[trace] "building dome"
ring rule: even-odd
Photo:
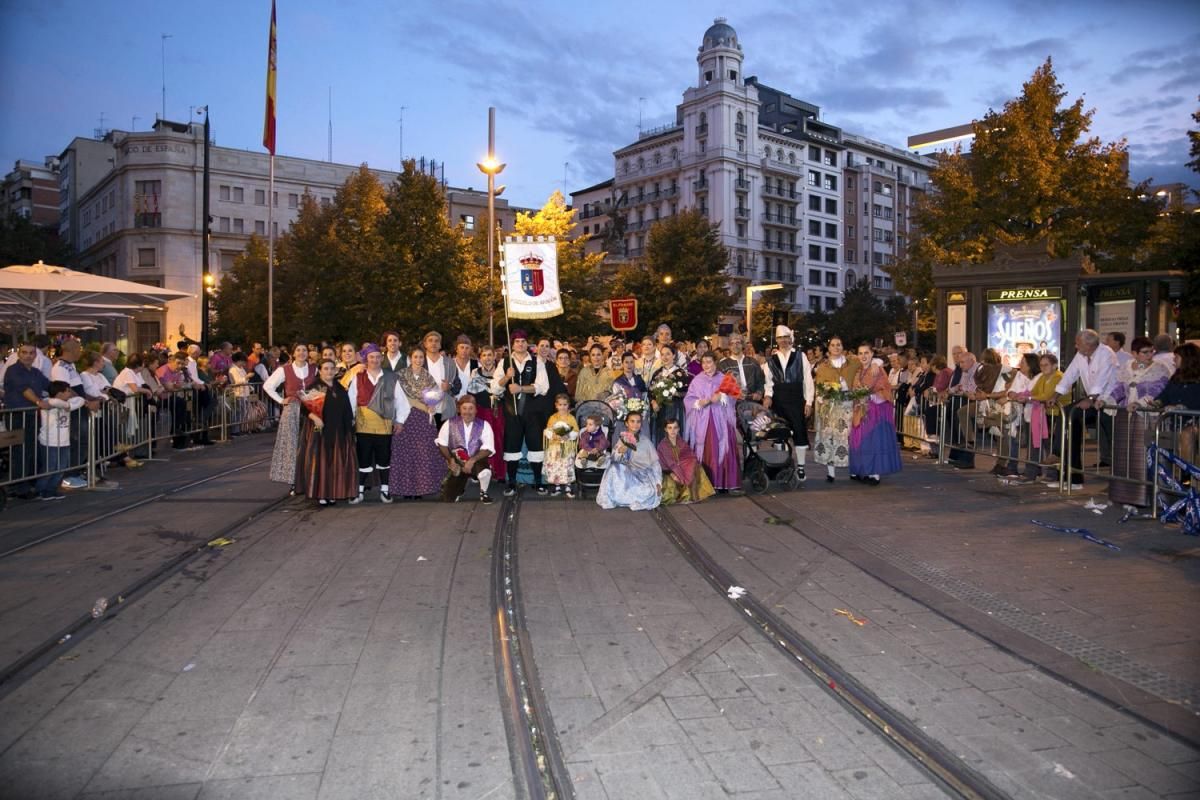
[[[729,25],[725,17],[717,17],[713,25],[705,31],[701,50],[705,50],[720,46],[726,46],[739,49],[736,31]]]

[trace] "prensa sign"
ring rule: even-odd
[[[987,301],[992,302],[997,302],[1031,300],[1040,300],[1061,299],[1062,295],[1060,286],[1051,288],[1027,288],[1005,289],[987,289]]]

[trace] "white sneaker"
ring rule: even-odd
[[[364,498],[363,494],[359,493],[356,497],[349,500],[349,504],[354,505],[361,504]]]
[[[64,488],[77,489],[84,488],[88,485],[86,480],[83,479],[76,476],[71,476],[63,479],[62,486]]]

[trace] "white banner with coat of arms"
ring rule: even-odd
[[[553,317],[564,313],[558,279],[556,244],[553,237],[508,237],[503,244],[504,286],[509,318],[538,319]]]

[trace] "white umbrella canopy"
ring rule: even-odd
[[[33,265],[15,265],[0,269],[0,315],[10,318],[21,317],[29,321],[38,333],[46,333],[48,324],[63,319],[93,319],[116,312],[131,312],[143,310],[160,310],[163,303],[178,298],[189,297],[189,293],[76,271],[63,267],[47,265],[40,261]]]

